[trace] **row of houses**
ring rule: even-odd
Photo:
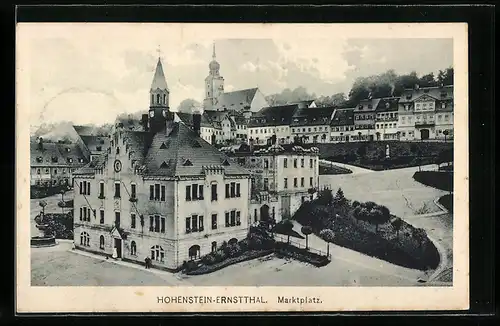
[[[313,101],[306,101],[279,106],[267,106],[256,112],[229,110],[222,111],[206,110],[202,113],[202,138],[211,144],[237,143],[248,142],[251,138],[256,145],[270,144],[271,138],[276,138],[279,144],[289,144],[298,138],[304,143],[317,143],[388,140],[443,140],[453,138],[453,85],[448,86],[407,89],[401,97],[371,98],[363,100],[355,107],[317,107]],[[188,124],[192,124],[192,113],[178,113],[178,119]]]

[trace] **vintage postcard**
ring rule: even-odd
[[[429,24],[188,24],[21,23],[17,25],[16,99],[17,197],[16,235],[17,313],[62,312],[173,312],[466,310],[469,306],[468,127],[467,25],[455,23]]]

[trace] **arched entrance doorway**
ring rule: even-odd
[[[190,247],[188,251],[189,257],[192,260],[198,259],[200,256],[200,246],[198,245],[194,245]]]
[[[269,206],[266,204],[264,204],[260,209],[260,220],[266,222],[268,222],[270,219],[269,210]]]
[[[421,140],[425,140],[429,139],[429,130],[427,129],[422,129],[420,130],[421,136]]]

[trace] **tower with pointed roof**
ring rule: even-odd
[[[169,90],[164,73],[162,63],[159,56],[155,71],[152,83],[150,89],[150,98],[149,119],[149,123],[151,131],[155,132],[161,130],[165,126],[165,122],[170,114],[171,116],[169,105]]]
[[[205,79],[205,90],[204,109],[211,109],[218,104],[217,103],[219,97],[224,91],[224,78],[220,74],[220,64],[216,61],[215,42],[213,45],[213,51],[212,60],[209,64],[209,75]]]

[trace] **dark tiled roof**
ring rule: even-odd
[[[354,123],[354,108],[346,108],[344,109],[336,109],[333,117],[330,124],[332,126],[340,126],[353,125]]]
[[[263,127],[268,126],[287,125],[291,125],[292,117],[298,108],[298,104],[293,104],[289,105],[277,106],[263,108],[253,116],[250,119],[248,126],[251,127]]]
[[[216,107],[236,110],[240,111],[246,109],[244,108],[250,106],[254,98],[258,88],[252,88],[248,89],[244,89],[231,92],[226,92],[220,95],[217,102]]]
[[[168,88],[165,77],[161,61],[159,58],[158,60],[153,80],[151,86],[151,90],[158,90],[156,89],[164,90],[168,90]]]
[[[292,118],[291,126],[316,125],[322,125],[329,124],[333,113],[336,107],[322,107],[312,108],[304,107],[298,109],[295,113]]]
[[[83,175],[94,175],[95,171],[95,169],[99,168],[103,168],[106,163],[108,159],[108,155],[107,153],[103,153],[90,162],[89,162],[82,167],[75,171],[73,173],[74,176]]]
[[[369,99],[361,100],[357,107],[356,106],[355,113],[357,113],[370,112],[375,111],[377,107],[380,100],[379,98],[375,98],[373,99]]]
[[[115,124],[116,126],[120,125],[121,128],[122,126],[124,130],[137,131],[143,131],[144,128],[141,122],[141,120],[134,117],[130,117],[128,118],[122,117],[124,118],[117,118]]]
[[[234,121],[237,125],[244,125],[248,124],[248,122],[244,115],[242,113],[235,110],[231,110],[233,111],[229,111],[229,115]]]
[[[398,107],[399,97],[391,97],[389,98],[380,98],[377,106],[376,109],[377,112],[386,112],[397,111]]]
[[[214,147],[202,139],[193,131],[188,127],[181,123],[175,123],[172,132],[168,135],[163,131],[154,134],[142,164],[143,174],[150,176],[178,176],[201,175],[204,167],[211,166],[224,168],[226,174],[233,175],[247,175],[248,171],[235,164],[231,164],[227,166],[222,165],[225,160],[227,160],[227,156],[220,152]],[[191,165],[185,165],[186,160],[190,161]]]
[[[420,88],[417,90],[413,89],[409,89],[405,90],[403,94],[399,99],[399,103],[406,103],[414,101],[423,95],[426,94],[434,98],[439,101],[448,101],[453,100],[453,85],[448,86],[440,87],[434,87]]]
[[[49,143],[43,143],[43,149],[40,149],[38,142],[30,142],[30,164],[32,167],[41,166],[81,166],[87,162],[80,148],[75,144]],[[83,163],[80,161],[83,160]]]
[[[225,120],[227,117],[231,125],[231,129],[235,130],[236,129],[236,125],[233,120],[229,118],[229,113],[225,111],[204,110],[204,114],[206,115],[208,121],[212,123],[217,128],[221,128],[221,123]]]
[[[101,136],[80,136],[82,140],[92,154],[98,154],[102,152],[105,152],[110,145],[110,141],[109,137]],[[98,149],[99,145],[101,148],[100,152]]]
[[[183,123],[190,127],[194,126],[193,125],[193,114],[191,113],[177,112],[176,114]],[[200,127],[208,127],[206,128],[213,127],[213,126],[209,120],[207,114],[203,113],[202,115],[201,113],[201,123]]]
[[[93,128],[89,126],[74,125],[73,127],[78,134],[79,136],[85,135],[90,136],[88,135],[93,135],[94,128]]]

